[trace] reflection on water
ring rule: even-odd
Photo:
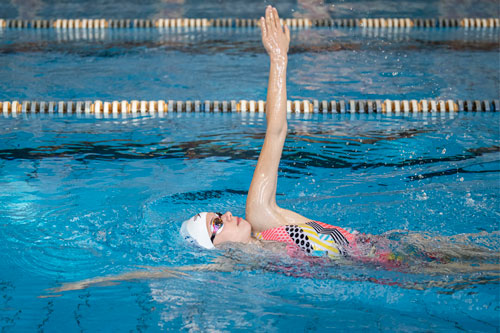
[[[382,158],[380,154],[389,146],[389,142],[412,138],[416,136],[433,134],[427,129],[410,128],[390,131],[379,131],[373,130],[368,133],[358,132],[345,133],[337,130],[306,130],[298,128],[298,130],[290,130],[281,160],[281,169],[285,177],[295,178],[306,173],[311,168],[320,168],[327,169],[348,168],[352,170],[400,167],[466,161],[487,154],[500,153],[500,147],[496,146],[472,148],[443,156],[432,152],[422,152],[422,155],[407,159],[405,155]],[[68,142],[59,145],[0,149],[0,159],[13,160],[69,159],[76,162],[87,163],[93,160],[106,161],[120,160],[207,159],[219,157],[226,161],[257,160],[259,153],[257,149],[250,149],[243,143],[252,140],[263,141],[265,135],[264,131],[256,133],[240,131],[238,139],[225,134],[200,136],[195,140],[175,143],[159,142],[142,143],[135,141],[117,139],[96,141]],[[437,176],[464,173],[499,172],[497,168],[490,170],[468,170],[458,167],[449,170],[433,172],[407,177],[411,180],[418,180]],[[322,148],[315,150],[306,149],[311,145]],[[497,161],[495,156],[492,161]]]
[[[84,29],[31,29],[25,30],[8,29],[0,31],[0,55],[6,65],[0,68],[0,99],[59,100],[81,99],[124,100],[156,100],[166,95],[168,99],[185,100],[265,99],[268,61],[261,43],[258,29],[224,29],[188,30],[130,29],[92,31]],[[500,43],[495,29],[466,30],[462,29],[421,30],[343,29],[311,29],[292,32],[288,81],[288,95],[290,99],[425,99],[429,98],[456,99],[497,99],[500,79],[496,64]]]
[[[207,54],[222,53],[234,55],[257,54],[266,54],[261,44],[259,29],[205,28],[201,29],[148,29],[98,30],[75,29],[53,30],[29,30],[25,31],[11,30],[4,31],[3,41],[0,45],[0,54],[30,53],[34,52],[74,54],[83,57],[118,57],[125,54],[146,53],[153,51],[164,52],[180,52],[194,54]],[[475,51],[496,52],[500,49],[498,36],[493,29],[474,30],[470,31],[462,30],[441,31],[410,29],[313,29],[307,30],[292,31],[292,43],[288,54],[317,53],[325,53],[347,51],[360,51],[365,52],[385,50],[418,51],[427,50],[431,51],[446,50],[457,52]]]

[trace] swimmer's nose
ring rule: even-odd
[[[232,216],[231,212],[227,211],[223,216],[225,219],[224,223],[225,222],[227,222],[232,220]]]

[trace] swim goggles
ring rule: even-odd
[[[213,243],[215,236],[221,232],[223,228],[222,214],[220,213],[215,213],[218,217],[213,218],[210,224],[212,232],[211,240],[212,242]]]

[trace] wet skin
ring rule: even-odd
[[[223,214],[221,218],[223,222],[223,228],[215,237],[213,242],[216,247],[219,244],[226,242],[236,242],[249,243],[251,239],[251,226],[249,222],[240,217],[234,216],[229,211]],[[206,221],[207,231],[210,238],[212,235],[211,222],[218,216],[214,213],[208,213],[206,217]]]

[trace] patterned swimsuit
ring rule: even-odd
[[[342,228],[324,223],[315,221],[312,221],[305,224],[295,225],[286,225],[266,230],[260,233],[256,233],[255,237],[260,240],[274,241],[287,243],[287,250],[300,250],[308,255],[315,256],[327,256],[332,258],[346,255],[349,247],[354,244],[354,235],[348,231]]]

